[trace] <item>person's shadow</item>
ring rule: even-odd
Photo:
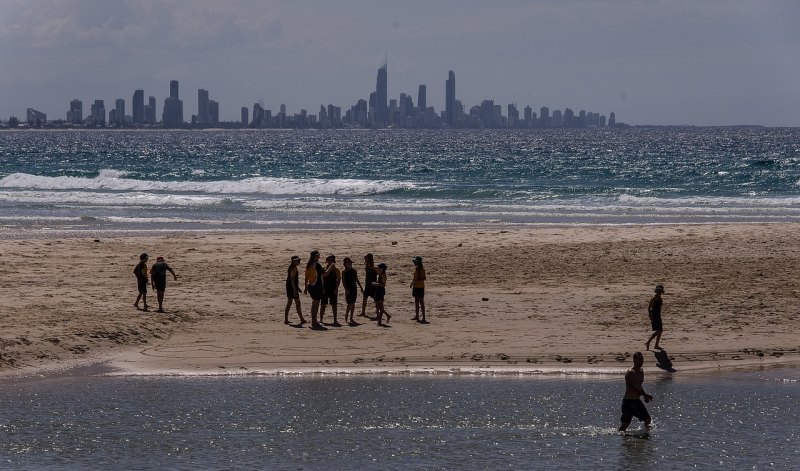
[[[653,351],[655,357],[657,362],[656,366],[665,371],[672,373],[677,371],[673,366],[672,362],[668,354],[665,349],[663,349]]]

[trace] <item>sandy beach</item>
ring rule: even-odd
[[[384,372],[482,372],[505,373],[620,371],[629,365],[632,352],[642,350],[651,331],[646,310],[656,282],[665,284],[663,345],[678,372],[799,363],[798,307],[800,261],[799,224],[733,224],[600,227],[488,228],[449,230],[263,232],[238,234],[191,234],[149,237],[81,238],[1,240],[0,290],[0,374],[38,374],[100,363],[119,374],[198,374]],[[377,261],[388,263],[387,311],[393,316],[388,329],[361,317],[361,326],[332,328],[322,332],[283,324],[284,283],[290,256],[297,254],[306,262],[311,249],[353,258],[363,282],[362,254],[373,252]],[[136,284],[132,272],[141,251],[164,257],[181,277],[168,281],[164,314],[154,313],[155,292],[148,293],[151,312],[135,310]],[[427,274],[426,296],[429,326],[411,321],[414,308],[409,286],[415,254],[424,257]],[[302,296],[303,312],[310,318],[311,298]],[[656,372],[654,356],[646,354],[646,366]],[[293,309],[289,318],[298,321]]]

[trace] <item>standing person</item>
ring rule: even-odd
[[[151,268],[150,273],[153,287],[157,293],[157,298],[159,307],[157,312],[162,313],[164,312],[163,307],[163,302],[166,286],[166,274],[168,270],[173,276],[174,280],[177,280],[178,276],[166,262],[164,257],[159,256],[156,263]]]
[[[383,315],[385,314],[387,323],[392,318],[385,310],[384,304],[387,279],[386,273],[387,265],[382,263],[377,266],[378,273],[377,280],[372,284],[375,288],[374,295],[374,299],[376,304],[377,316],[377,324],[380,326],[386,326],[382,322]]]
[[[142,253],[139,258],[139,262],[133,270],[137,280],[138,290],[138,295],[134,304],[135,308],[139,310],[139,301],[142,300],[144,305],[143,310],[147,312],[149,308],[146,300],[148,280],[148,275],[147,262],[149,257],[147,253]]]
[[[285,318],[284,323],[289,325],[289,313],[292,303],[294,302],[301,326],[306,323],[301,310],[299,283],[299,272],[298,267],[301,260],[299,256],[291,256],[291,262],[287,270],[286,288],[286,292],[288,300],[285,309]]]
[[[662,349],[659,345],[663,330],[661,314],[663,301],[661,296],[665,291],[663,285],[659,284],[655,286],[655,295],[651,300],[648,307],[648,312],[651,323],[652,330],[654,331],[646,343],[646,350],[650,350],[650,343],[655,337],[655,344],[654,349],[658,350]]]
[[[367,317],[365,312],[366,312],[367,301],[370,297],[374,298],[375,287],[374,284],[378,277],[377,270],[374,264],[374,259],[373,254],[369,253],[364,257],[365,263],[365,281],[363,293],[362,308],[360,316],[363,317]],[[377,304],[376,306],[376,312],[377,310]]]
[[[315,250],[310,253],[310,258],[307,264],[305,272],[304,290],[304,294],[308,294],[312,299],[311,315],[312,319],[312,324],[311,328],[317,330],[324,330],[325,328],[319,323],[317,315],[318,313],[320,300],[322,299],[323,293],[322,273],[324,271],[318,262],[320,255],[319,251]]]
[[[358,278],[357,272],[352,265],[352,260],[347,256],[343,261],[345,268],[342,273],[342,282],[345,292],[346,307],[345,320],[349,326],[355,326],[359,325],[354,319],[355,304],[357,299],[358,292],[357,289],[363,292],[364,290]]]
[[[645,402],[649,402],[653,400],[653,396],[643,390],[644,373],[642,366],[644,361],[642,352],[636,352],[633,356],[633,367],[625,373],[625,380],[626,388],[622,403],[622,407],[621,424],[618,431],[625,431],[629,425],[634,416],[645,424],[645,428],[649,429],[652,420],[644,404],[641,402],[640,397],[644,397]]]
[[[332,326],[337,327],[341,326],[337,319],[338,301],[338,291],[341,280],[341,273],[335,264],[336,260],[335,255],[331,254],[326,259],[326,268],[322,275],[324,292],[322,297],[319,318],[319,322],[323,323],[323,318],[327,305],[330,304],[333,316],[333,321]]]
[[[411,319],[423,324],[427,324],[424,298],[425,292],[425,284],[426,276],[423,264],[422,257],[417,256],[412,259],[415,268],[411,285],[412,293],[415,303],[415,317]],[[420,311],[422,315],[420,319]]]

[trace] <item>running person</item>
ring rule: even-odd
[[[621,423],[618,431],[625,431],[629,425],[634,416],[645,424],[645,428],[649,429],[651,424],[652,420],[644,404],[641,402],[640,397],[644,397],[645,402],[649,402],[653,400],[653,396],[643,390],[644,373],[642,366],[644,361],[642,352],[636,352],[633,356],[633,367],[625,373],[625,378],[626,388],[622,403],[622,408]]]
[[[354,319],[355,305],[359,289],[362,293],[364,290],[358,278],[357,272],[352,265],[352,260],[347,256],[343,261],[345,268],[342,273],[342,282],[345,292],[346,307],[345,320],[349,326],[355,326],[359,325]]]
[[[297,313],[299,317],[301,326],[307,322],[302,315],[300,298],[299,281],[299,272],[298,267],[301,260],[299,256],[291,256],[291,262],[287,270],[286,288],[287,302],[285,309],[285,318],[284,323],[289,325],[289,312],[293,303],[295,304]]]
[[[412,293],[415,303],[415,316],[412,320],[425,324],[427,324],[424,298],[425,292],[425,285],[426,275],[421,256],[415,256],[412,260],[415,266],[412,282],[411,283]]]

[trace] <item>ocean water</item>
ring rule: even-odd
[[[800,470],[800,430],[796,425],[800,406],[800,370],[780,369],[755,372],[663,377],[648,376],[644,385],[656,398],[648,407],[656,425],[649,435],[643,435],[635,418],[629,434],[618,434],[620,400],[624,387],[621,376],[520,376],[508,377],[464,376],[158,377],[79,376],[3,382],[0,392],[0,469],[377,469],[593,469],[606,470],[765,469]]]
[[[428,130],[248,131],[0,131],[0,233],[103,230],[239,230],[285,228],[394,227],[447,227],[469,225],[619,224],[791,221],[800,220],[800,129],[748,128],[634,128],[626,129],[510,131],[484,130],[432,131]]]

